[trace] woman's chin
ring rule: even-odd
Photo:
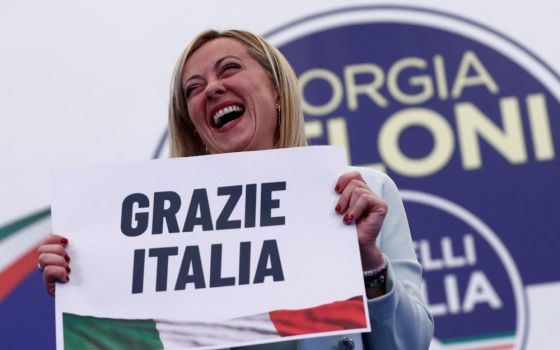
[[[274,148],[275,134],[271,132],[269,136],[262,133],[256,133],[250,128],[241,128],[237,127],[226,134],[214,134],[215,138],[210,144],[211,153],[226,153],[248,151],[264,150]]]
[[[241,152],[244,151],[252,150],[251,147],[250,142],[245,141],[243,142],[230,142],[226,143],[216,144],[215,147],[210,148],[210,153],[214,154],[225,153]]]

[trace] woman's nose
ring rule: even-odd
[[[211,81],[207,84],[205,92],[208,99],[213,99],[218,97],[222,95],[226,92],[226,89],[223,83],[220,79],[216,79]]]

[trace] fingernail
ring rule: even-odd
[[[339,203],[335,208],[336,213],[337,212],[340,212],[341,211],[341,207]]]
[[[336,185],[335,190],[337,193],[340,191],[340,186],[338,185]]]
[[[70,273],[71,271],[70,267],[67,266],[66,269],[67,273]]]
[[[65,238],[61,238],[60,242],[63,244],[67,244],[68,242],[69,241]]]
[[[347,224],[351,223],[354,217],[352,216],[354,215],[349,215],[351,214],[347,215],[344,218],[344,222]]]
[[[67,263],[68,262],[70,261],[70,257],[68,255],[64,255],[66,256],[64,257]]]
[[[69,282],[70,279],[68,275],[67,277],[67,281],[65,282]]]

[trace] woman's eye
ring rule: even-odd
[[[185,95],[187,99],[190,97],[197,87],[197,85],[190,85],[192,86],[188,86],[185,90]]]
[[[235,63],[231,62],[233,63],[228,63],[223,66],[222,69],[222,73],[223,73],[230,70],[235,70],[240,68],[240,65],[237,63]]]

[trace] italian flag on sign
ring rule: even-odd
[[[242,343],[284,341],[286,337],[336,331],[368,328],[364,310],[364,302],[361,295],[344,301],[339,301],[310,308],[294,310],[280,310],[219,322],[174,321],[153,319],[120,319],[85,316],[63,313],[64,348],[70,350],[107,349],[193,349],[201,347],[226,347]]]

